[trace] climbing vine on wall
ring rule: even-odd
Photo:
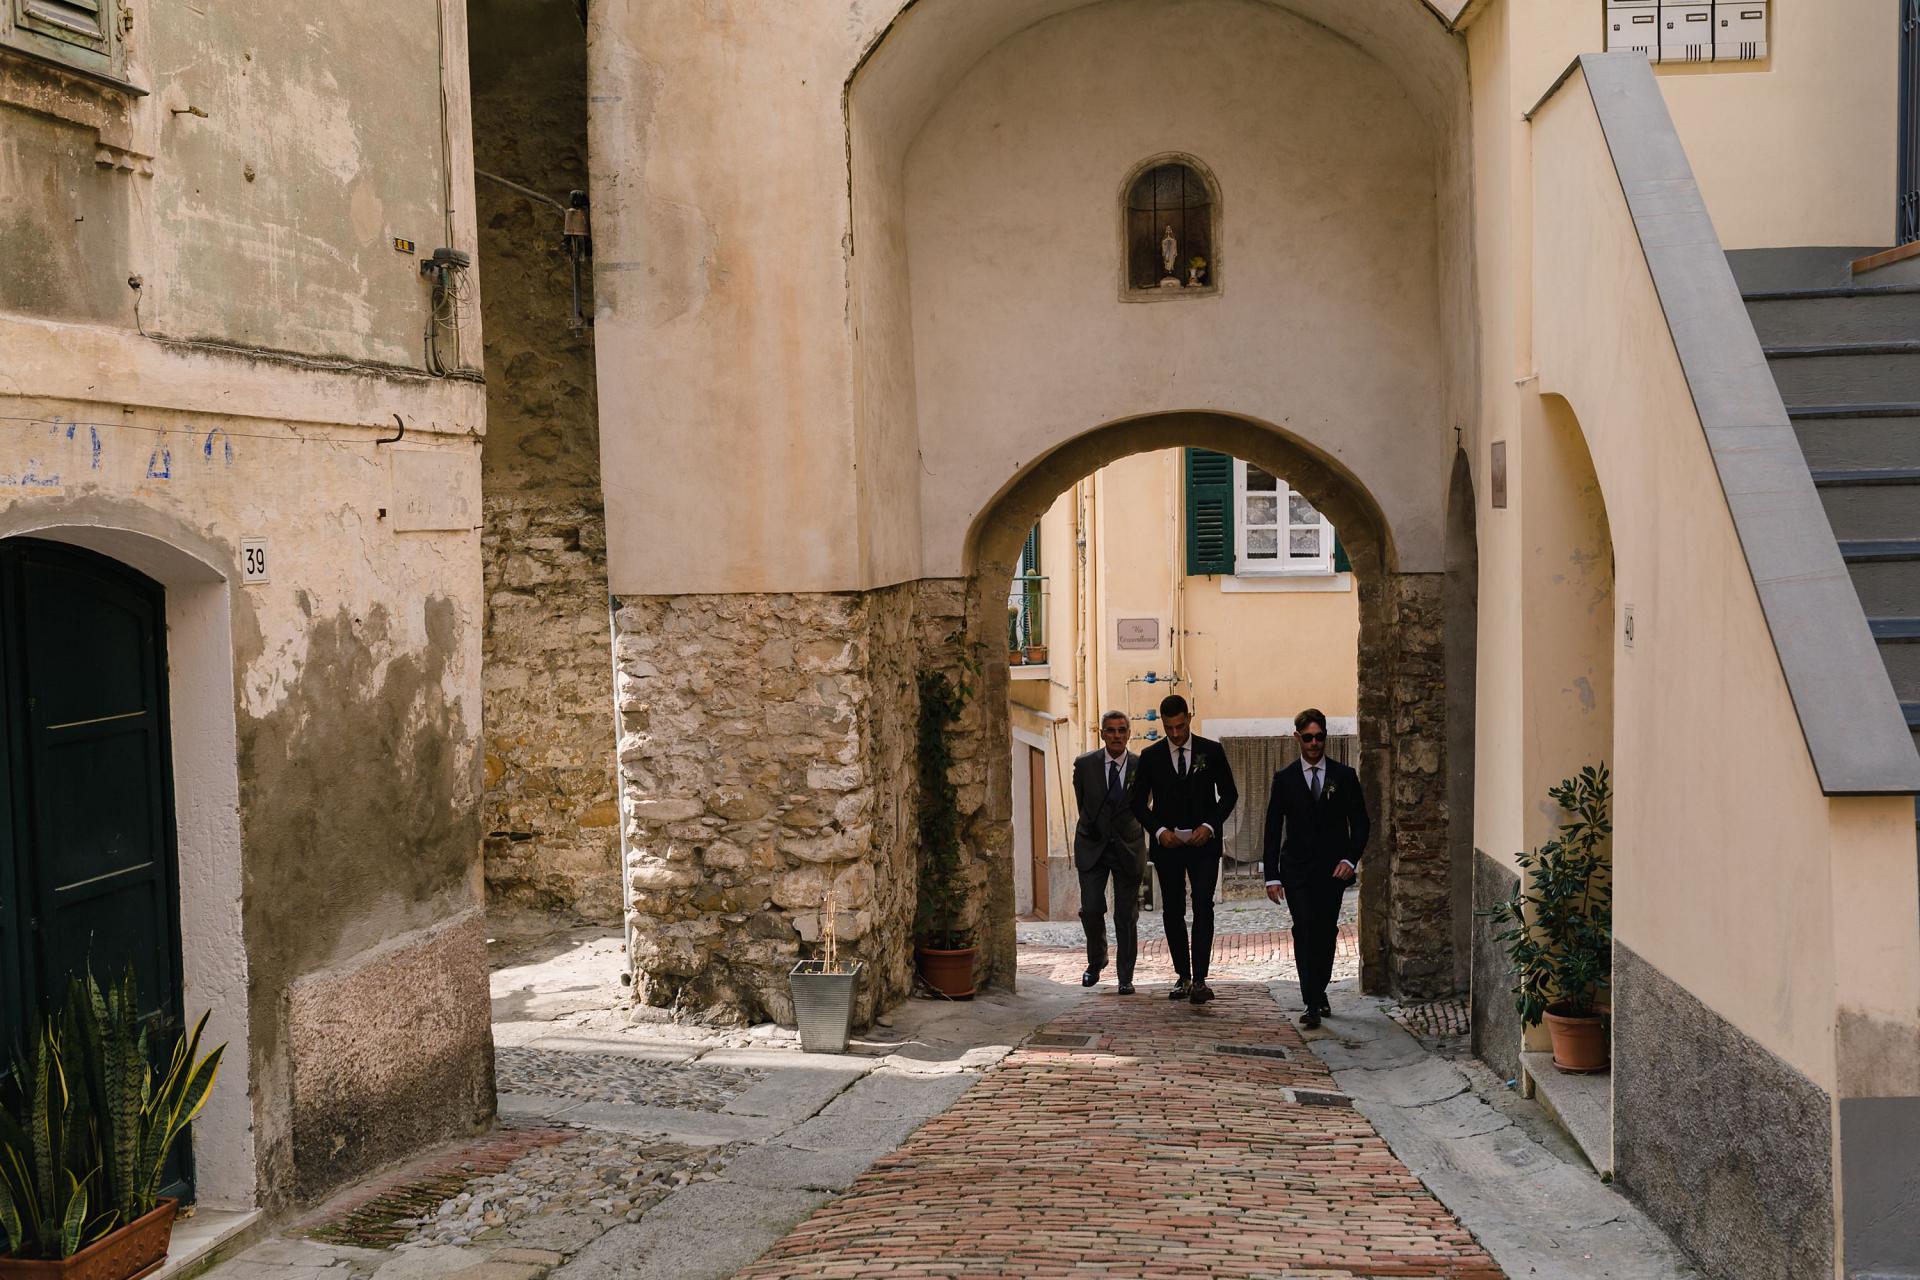
[[[918,826],[920,857],[916,935],[923,946],[946,950],[971,946],[971,930],[961,926],[960,917],[964,907],[961,828],[957,788],[950,777],[953,761],[950,729],[959,719],[973,691],[965,675],[957,681],[941,670],[922,669],[917,676],[919,703],[917,732]]]

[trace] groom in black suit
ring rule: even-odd
[[[1300,758],[1274,774],[1265,824],[1264,865],[1267,894],[1276,903],[1284,894],[1293,922],[1294,954],[1306,1010],[1299,1022],[1310,1029],[1332,1013],[1325,993],[1332,974],[1342,897],[1354,878],[1370,832],[1365,802],[1356,770],[1326,757],[1327,733],[1325,715],[1309,708],[1295,718]]]
[[[1131,796],[1133,814],[1149,836],[1151,857],[1157,871],[1168,950],[1178,978],[1169,998],[1186,998],[1198,1006],[1215,997],[1206,984],[1214,934],[1213,899],[1222,853],[1221,832],[1239,797],[1223,746],[1191,734],[1189,705],[1177,694],[1163,699],[1158,711],[1167,736],[1142,752]],[[1193,925],[1190,951],[1185,914],[1186,890],[1191,887],[1193,898]]]

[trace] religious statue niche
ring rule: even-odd
[[[1216,283],[1212,265],[1214,256],[1211,194],[1206,181],[1187,164],[1169,162],[1147,169],[1132,183],[1127,201],[1128,288],[1134,291],[1206,290]]]

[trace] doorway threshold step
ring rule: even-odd
[[[265,1233],[266,1217],[261,1209],[235,1210],[196,1208],[191,1217],[175,1218],[167,1258],[146,1280],[190,1280],[235,1253],[252,1245]]]
[[[1522,1054],[1523,1087],[1577,1144],[1598,1173],[1610,1174],[1612,1170],[1611,1073],[1571,1074],[1561,1072],[1553,1065],[1551,1052],[1526,1052]]]

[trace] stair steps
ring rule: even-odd
[[[1920,258],[1860,277],[1851,276],[1843,249],[1739,251],[1729,256],[1758,336],[1914,741],[1920,751],[1920,276]],[[1916,798],[1916,824],[1920,827],[1920,798]]]

